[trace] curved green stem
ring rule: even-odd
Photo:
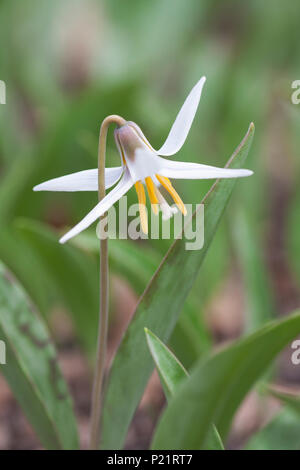
[[[109,279],[108,272],[108,239],[105,237],[100,239],[100,285],[99,308],[99,319],[96,363],[93,387],[90,426],[90,449],[98,449],[100,441],[102,398],[103,381],[105,368],[107,343],[109,291],[108,290]],[[109,124],[114,123],[118,126],[124,125],[125,120],[119,116],[115,115],[111,115],[104,119],[101,126],[99,136],[98,159],[98,193],[99,201],[105,197],[105,171],[106,149],[106,143]],[[105,213],[100,219],[107,217]]]

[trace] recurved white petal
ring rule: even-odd
[[[66,191],[70,192],[77,191],[98,191],[98,169],[89,169],[91,170],[86,170],[67,175],[49,180],[34,187],[33,190],[36,191]],[[107,189],[114,185],[120,178],[122,174],[123,167],[115,167],[111,168],[105,168],[105,184]]]
[[[172,155],[178,152],[183,145],[191,127],[200,99],[202,91],[206,79],[207,78],[203,76],[194,87],[186,99],[176,118],[174,123],[164,144],[157,152],[160,155],[167,156]]]
[[[190,163],[171,161],[164,160],[164,164],[160,168],[159,173],[160,175],[175,179],[207,179],[226,178],[245,177],[250,176],[254,173],[250,170],[246,169],[239,169],[221,168],[205,165],[194,163]]]
[[[102,215],[117,201],[133,186],[133,182],[128,171],[125,172],[122,178],[115,188],[112,189],[91,211],[74,227],[68,232],[60,239],[60,243],[64,243],[87,228],[96,220]]]

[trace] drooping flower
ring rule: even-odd
[[[159,190],[162,186],[169,193],[179,210],[185,215],[186,210],[183,202],[171,183],[170,179],[210,179],[243,177],[250,176],[254,172],[244,169],[225,169],[197,163],[173,161],[162,157],[173,155],[179,151],[184,143],[191,127],[199,102],[205,80],[203,76],[190,92],[177,116],[175,121],[163,146],[158,151],[154,150],[138,125],[130,121],[125,121],[124,125],[116,128],[114,132],[115,139],[121,158],[121,167],[105,168],[105,185],[107,189],[118,183],[79,223],[60,239],[60,243],[64,243],[91,225],[94,221],[98,219],[134,185],[138,196],[141,224],[142,229],[146,234],[148,229],[145,186],[147,190],[153,211],[157,213],[159,207],[165,219],[171,217],[175,208],[171,208]],[[50,180],[34,187],[34,191],[98,191],[98,168],[79,172]]]

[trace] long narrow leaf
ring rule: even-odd
[[[250,336],[234,344],[204,361],[197,364],[191,374],[189,381],[184,382],[163,415],[157,428],[153,443],[153,449],[195,449],[204,448],[210,423],[214,422],[223,439],[227,433],[233,416],[244,397],[262,373],[264,373],[275,357],[300,331],[300,310],[283,320],[270,323]],[[185,413],[178,413],[182,408]]]
[[[143,328],[147,327],[160,337],[164,343],[168,341],[189,292],[193,285],[212,239],[229,200],[235,184],[234,180],[227,179],[216,182],[203,201],[205,210],[205,234],[204,247],[198,251],[186,251],[184,238],[175,240],[164,259],[152,278],[140,300],[136,310],[135,316],[126,333],[112,366],[104,404],[102,444],[102,448],[113,449],[122,447],[129,424],[153,369],[153,363],[145,342]],[[237,168],[243,166],[251,144],[254,132],[254,125],[251,124],[243,140],[234,153],[228,164],[231,168]]]
[[[188,378],[188,373],[172,352],[160,341],[158,337],[145,327],[146,338],[149,348],[159,374],[167,399],[170,400],[175,394],[178,387],[184,380]],[[211,424],[205,447],[210,450],[223,450],[224,447],[218,432],[215,426]]]
[[[147,328],[145,328],[145,332],[148,345],[151,354],[162,382],[166,396],[168,400],[174,395],[179,384],[188,377],[188,373],[176,357],[159,338],[155,335]]]
[[[58,365],[56,351],[49,337],[46,327],[30,305],[22,289],[13,280],[9,280],[8,273],[2,265],[0,265],[0,337],[6,345],[6,364],[0,366],[0,370],[8,382],[12,390],[41,441],[44,446],[49,449],[73,449],[78,447],[78,440],[75,420],[70,397],[64,380]]]

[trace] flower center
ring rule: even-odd
[[[141,229],[146,235],[148,232],[148,223],[146,205],[146,196],[144,186],[145,183],[153,212],[156,216],[160,207],[163,213],[163,218],[169,218],[174,212],[174,208],[171,208],[165,200],[156,185],[157,181],[161,184],[170,195],[180,211],[185,216],[187,212],[184,204],[180,197],[172,185],[171,181],[166,177],[156,174],[156,171],[159,171],[159,165],[156,165],[156,157],[155,153],[142,134],[138,129],[134,123],[127,122],[126,124],[115,130],[115,137],[121,156],[124,165],[127,165],[135,181],[135,188],[138,196],[139,210],[141,222]],[[145,160],[138,157],[137,149],[141,149],[144,153],[143,157],[147,156],[147,152],[152,159],[149,164],[144,166]],[[151,176],[145,176],[150,174],[155,176],[157,180],[155,184]]]

